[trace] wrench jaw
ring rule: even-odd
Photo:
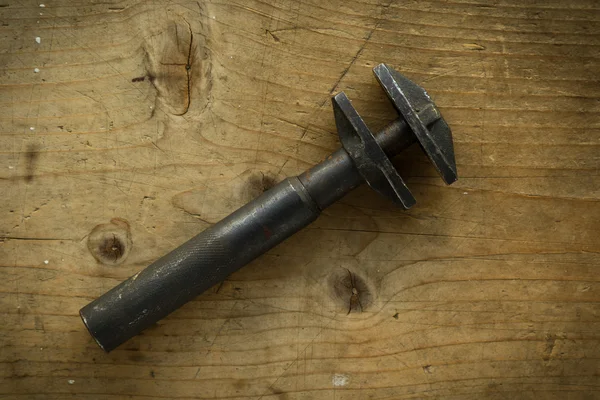
[[[388,198],[405,209],[412,207],[416,202],[414,197],[383,150],[380,146],[371,132],[353,106],[345,93],[341,92],[332,98],[333,111],[340,140],[344,148],[353,161],[359,172],[369,186],[382,195]]]
[[[451,130],[442,117],[437,108],[425,90],[401,74],[385,64],[379,64],[373,70],[377,79],[398,112],[407,123],[423,149],[446,184],[451,184],[457,180],[457,171],[452,136]]]
[[[456,165],[451,131],[428,94],[419,86],[385,64],[379,64],[373,70],[379,82],[408,127],[403,137],[395,136],[407,142],[416,140],[432,162],[444,181],[449,185],[457,180]],[[345,94],[341,92],[332,98],[333,110],[340,141],[364,180],[376,191],[407,210],[417,202],[375,137],[366,125]]]

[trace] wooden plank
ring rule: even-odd
[[[391,1],[330,2],[258,1],[131,1],[77,2],[57,0],[44,4],[6,1],[1,6],[0,188],[4,196],[0,206],[0,396],[4,399],[171,399],[490,398],[593,398],[598,395],[600,346],[599,270],[600,227],[600,122],[600,10],[596,1]],[[453,129],[460,181],[446,188],[418,148],[410,149],[396,164],[419,203],[406,213],[362,187],[326,211],[314,224],[107,356],[98,349],[77,316],[80,307],[287,176],[298,174],[339,146],[330,107],[330,95],[344,90],[373,130],[383,126],[396,115],[369,70],[384,61],[427,88]],[[361,307],[350,308],[349,272],[360,289]],[[91,231],[103,224],[99,241],[87,246]]]

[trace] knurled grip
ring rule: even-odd
[[[212,226],[89,304],[79,311],[82,319],[99,346],[108,352],[172,312],[201,293],[227,278],[230,274],[281,242],[316,219],[321,212],[297,177],[285,180],[216,224]]]

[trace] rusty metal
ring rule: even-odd
[[[381,64],[373,69],[377,79],[401,116],[375,135],[368,128],[343,92],[332,98],[335,119],[342,147],[320,163],[297,177],[288,178],[122,283],[81,309],[80,314],[90,333],[103,350],[110,351],[192,299],[315,220],[321,211],[364,182],[381,194],[406,209],[415,204],[416,200],[389,159],[417,141],[448,185],[457,179],[456,166],[451,131],[427,93],[420,87],[385,64]]]

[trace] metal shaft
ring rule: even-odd
[[[152,264],[81,309],[80,314],[88,330],[102,349],[110,351],[172,312],[201,293],[225,279],[232,273],[283,241],[315,220],[323,210],[364,182],[363,178],[352,159],[345,149],[341,148],[330,155],[325,160],[296,177],[288,178]],[[416,141],[416,137],[400,117],[374,136],[376,141],[390,158]]]

